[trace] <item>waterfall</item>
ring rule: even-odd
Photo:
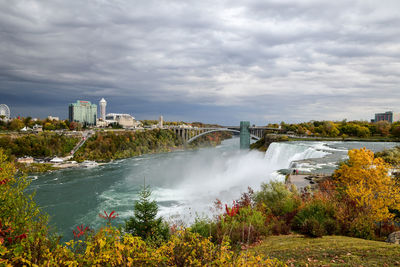
[[[293,143],[271,143],[265,155],[266,163],[274,170],[285,169],[290,168],[292,162],[294,161],[313,158],[322,158],[329,153],[316,149],[315,147],[321,147],[320,143],[313,144],[313,146],[309,146],[312,144],[305,145],[301,143],[291,144]]]
[[[266,153],[262,153],[258,151],[238,151],[222,152],[218,150],[205,150],[196,152],[193,157],[187,158],[184,166],[181,166],[181,161],[177,162],[173,161],[168,161],[169,168],[180,170],[181,182],[170,190],[163,190],[155,192],[158,198],[167,201],[173,198],[181,203],[176,206],[176,212],[181,215],[187,213],[183,209],[190,207],[191,212],[200,213],[205,213],[209,212],[207,207],[217,198],[225,203],[229,203],[234,199],[239,198],[241,193],[247,190],[248,186],[255,190],[259,190],[261,184],[273,180],[283,181],[284,177],[276,172],[281,169],[289,168],[293,161],[312,158],[319,158],[325,156],[327,153],[314,148],[321,143],[310,143],[306,144],[298,143],[272,143]],[[171,212],[171,207],[161,208],[161,213],[165,215]],[[178,163],[180,166],[174,166]]]

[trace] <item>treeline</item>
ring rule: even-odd
[[[232,138],[232,133],[230,132],[214,132],[200,137],[192,142],[190,146],[194,148],[199,147],[215,146],[221,144],[222,141],[228,139]]]
[[[400,137],[400,122],[396,122],[392,124],[387,121],[372,122],[362,121],[348,121],[344,120],[339,122],[327,121],[313,121],[295,124],[288,124],[283,121],[280,125],[276,124],[270,124],[267,126],[276,127],[281,127],[286,132],[292,132],[299,135],[317,136],[326,137],[360,137],[362,138],[374,136],[389,137]]]
[[[167,152],[179,147],[182,146],[182,139],[177,136],[173,131],[167,130],[153,129],[155,130],[140,131],[130,132],[132,131],[112,132],[98,132],[93,136],[87,140],[85,144],[74,154],[74,160],[81,161],[86,159],[98,161],[109,161],[115,159],[126,158],[148,153]]]
[[[45,132],[43,133],[26,135],[14,138],[8,135],[6,136],[0,137],[0,147],[4,150],[6,155],[12,160],[18,157],[28,156],[39,157],[62,156],[66,156],[74,147],[78,143],[80,139],[76,137],[72,137],[58,134],[54,133]]]
[[[176,135],[172,130],[160,129],[153,129],[155,130],[140,131],[130,132],[132,131],[112,132],[98,132],[93,136],[75,153],[74,158],[77,161],[82,161],[86,159],[98,161],[108,161],[112,160],[132,157],[144,154],[162,152],[168,152],[178,148],[183,148],[183,142],[182,138]],[[214,146],[221,143],[221,141],[232,136],[228,133],[222,133],[216,132],[199,138],[199,140],[195,140],[189,147],[194,148],[201,146]]]
[[[17,118],[10,120],[6,121],[0,119],[0,130],[5,131],[19,131],[25,127],[32,128],[36,125],[42,126],[44,131],[45,130],[49,131],[54,130],[81,130],[82,126],[78,123],[74,122],[70,122],[69,120],[65,120],[35,119],[35,120],[30,117],[24,118]]]
[[[107,161],[114,159],[126,158],[149,153],[166,152],[179,148],[183,148],[183,142],[182,138],[177,136],[173,131],[169,130],[153,129],[155,130],[138,131],[134,132],[130,131],[102,132],[98,132],[87,141],[76,153],[74,159],[78,161],[86,160]],[[19,136],[3,135],[0,139],[0,148],[2,148],[10,160],[14,160],[19,157],[27,156],[40,157],[67,156],[78,143],[81,139],[77,137],[49,132],[44,132],[37,134],[30,134]],[[231,137],[230,133],[224,133],[216,132],[199,138],[187,147],[194,148],[204,146],[214,146],[220,144],[223,140]]]

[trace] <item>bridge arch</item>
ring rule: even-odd
[[[226,131],[240,133],[240,130],[229,129],[225,128],[220,128],[222,129],[217,129],[209,130],[205,132],[199,134],[191,138],[187,141],[188,144],[200,137],[213,132],[221,132]],[[261,140],[260,139],[259,137],[252,134],[250,134],[250,137],[257,140]]]

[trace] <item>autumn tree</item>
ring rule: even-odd
[[[392,125],[391,132],[392,135],[396,137],[400,137],[400,125],[396,123],[397,124]]]
[[[9,129],[13,131],[14,131],[22,129],[24,127],[24,123],[20,120],[18,119],[14,119],[10,122]]]
[[[381,134],[383,136],[388,136],[391,128],[391,124],[387,121],[380,121],[376,123],[376,127],[377,133]]]
[[[323,126],[324,132],[329,136],[334,137],[338,136],[340,132],[339,131],[334,123],[330,121],[326,121]]]
[[[391,219],[395,216],[391,211],[400,209],[400,188],[389,175],[388,172],[390,165],[384,162],[382,158],[375,157],[372,151],[363,148],[361,149],[353,149],[348,152],[349,160],[343,164],[335,171],[334,175],[340,188],[348,201],[354,203],[355,207],[354,211],[358,213],[353,217],[359,219],[354,222],[355,224],[360,223],[364,229],[369,226],[371,230],[375,223]]]

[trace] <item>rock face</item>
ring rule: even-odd
[[[398,232],[394,232],[389,235],[386,241],[386,242],[396,244],[400,244],[400,231],[396,231]]]
[[[289,140],[288,136],[283,135],[267,134],[265,136],[258,141],[250,145],[250,148],[253,149],[257,149],[261,151],[266,151],[271,143],[276,142],[284,142]]]

